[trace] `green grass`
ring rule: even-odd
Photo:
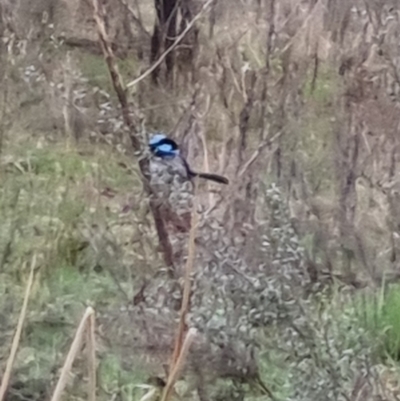
[[[89,84],[92,86],[97,87],[106,91],[109,93],[112,93],[112,83],[111,85],[108,69],[103,56],[94,55],[86,52],[84,54],[83,51],[80,55],[80,68],[83,75],[85,77],[89,80]]]
[[[145,382],[146,377],[143,373],[133,367],[132,369],[122,366],[120,358],[115,355],[110,354],[101,359],[98,371],[98,377],[102,388],[108,394],[113,393],[115,394],[120,393],[123,400],[129,401],[138,400],[143,392],[137,385]]]
[[[386,290],[382,289],[380,294],[372,294],[365,296],[360,296],[356,299],[356,303],[361,324],[366,327],[374,341],[379,343],[378,352],[379,350],[379,358],[383,360],[391,359],[395,361],[400,361],[400,284],[389,285]]]
[[[382,317],[386,340],[386,346],[389,354],[399,361],[400,357],[400,313],[399,315],[400,307],[400,286],[397,285],[390,289],[383,306],[382,311]]]
[[[258,360],[258,364],[260,371],[260,375],[264,383],[273,393],[279,399],[287,399],[290,395],[291,390],[290,385],[289,370],[287,364],[283,361],[279,351],[268,350],[260,353]]]
[[[88,79],[90,85],[104,90],[111,95],[113,95],[112,84],[110,80],[109,71],[102,55],[94,55],[83,51],[80,55],[80,68],[84,77]],[[133,56],[131,55],[123,59],[117,59],[119,70],[123,78],[128,81],[135,78],[140,66],[138,60]]]
[[[130,162],[110,148],[99,146],[87,150],[62,143],[38,148],[32,140],[7,145],[1,158],[0,217],[2,223],[0,229],[0,319],[2,325],[0,355],[5,361],[9,351],[10,337],[15,327],[27,280],[29,264],[34,254],[37,259],[37,271],[31,297],[28,315],[11,383],[16,383],[15,395],[36,399],[41,397],[41,392],[50,389],[64,360],[79,321],[87,305],[91,305],[99,312],[122,305],[126,300],[116,284],[115,279],[110,272],[122,264],[106,246],[111,239],[116,250],[120,249],[127,239],[117,233],[124,197],[137,194],[141,191],[141,185],[132,160],[132,168],[130,173],[121,165],[121,161],[129,167]],[[119,384],[127,394],[124,400],[134,399],[140,390],[132,386],[140,380],[122,368],[120,357],[114,354],[115,364],[103,371],[101,376],[105,386],[110,386],[114,375],[119,377]],[[101,191],[108,186],[116,193],[116,199],[100,196]],[[86,368],[78,361],[75,365],[75,371],[86,375]],[[73,394],[81,396],[86,389],[74,386],[70,390]],[[120,279],[127,292],[132,291],[132,281]],[[112,238],[105,239],[108,225],[113,225],[114,230]],[[93,236],[87,230],[88,226],[94,232]],[[101,399],[108,399],[108,394],[103,394]],[[130,262],[134,263],[135,259],[131,255]],[[102,269],[95,268],[101,262]]]
[[[317,77],[314,88],[312,87],[313,77],[313,71],[310,69],[308,72],[308,76],[306,81],[304,85],[304,94],[306,99],[315,101],[321,106],[327,105],[333,101],[334,97],[338,90],[340,81],[339,81],[337,73],[328,65],[322,63],[319,68]]]

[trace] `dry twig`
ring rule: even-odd
[[[93,376],[95,376],[95,362],[94,341],[94,309],[88,306],[81,320],[64,364],[62,368],[60,377],[55,388],[51,401],[59,401],[66,384],[70,370],[80,348],[85,331],[85,329],[88,329],[89,333],[88,339],[90,339],[88,348],[90,353],[89,362],[89,401],[95,401],[95,380],[93,380]],[[92,339],[94,343],[91,343]],[[93,367],[94,371],[92,371]]]
[[[195,328],[191,328],[188,332],[186,336],[177,359],[168,377],[167,383],[164,389],[164,391],[160,401],[168,401],[173,389],[173,387],[179,376],[179,374],[183,366],[190,348],[190,347],[194,340],[197,334],[197,330]]]
[[[9,357],[7,363],[5,371],[3,377],[0,388],[0,401],[3,401],[9,384],[10,377],[16,354],[20,340],[22,329],[26,316],[27,308],[33,282],[34,275],[34,271],[36,266],[36,255],[34,255],[31,263],[30,272],[27,285],[25,294],[23,304],[19,318],[16,331],[13,340]]]

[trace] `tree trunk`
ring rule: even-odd
[[[166,51],[174,44],[176,37],[184,31],[195,15],[195,3],[188,0],[155,0],[155,5],[157,17],[151,42],[151,63],[153,63]],[[189,69],[191,74],[194,70],[194,62],[198,41],[198,29],[194,25],[187,33],[178,46],[167,54],[164,64],[165,68],[165,80],[170,84],[173,80],[175,66],[178,65],[178,73],[184,74]],[[152,76],[153,82],[158,83],[163,66],[162,64],[153,71]],[[178,14],[180,17],[180,22],[178,27]]]
[[[155,0],[155,5],[157,17],[151,42],[151,63],[154,63],[160,56],[164,52],[169,49],[176,39],[176,27],[177,15],[179,7],[179,0]],[[174,66],[174,57],[175,59],[174,51],[171,51],[167,56],[165,60],[166,70],[166,78],[168,80],[172,73]],[[152,72],[152,78],[154,82],[158,82],[161,66],[159,66]]]

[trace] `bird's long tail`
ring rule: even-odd
[[[229,180],[225,177],[217,174],[207,173],[205,173],[193,172],[194,176],[198,176],[198,177],[216,182],[222,184],[229,184]]]

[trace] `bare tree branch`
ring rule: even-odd
[[[113,86],[121,106],[122,113],[124,122],[129,130],[129,137],[134,150],[138,152],[142,152],[142,145],[136,133],[137,132],[135,124],[130,114],[128,101],[122,78],[119,72],[118,67],[108,37],[104,21],[104,11],[98,0],[92,0],[94,11],[94,17],[98,30],[99,38],[110,74]],[[150,206],[153,216],[158,236],[163,253],[165,263],[169,266],[173,266],[173,252],[167,231],[159,209],[155,201],[149,182],[148,161],[143,157],[139,162],[139,166],[142,173],[142,182],[145,189],[150,198]]]

